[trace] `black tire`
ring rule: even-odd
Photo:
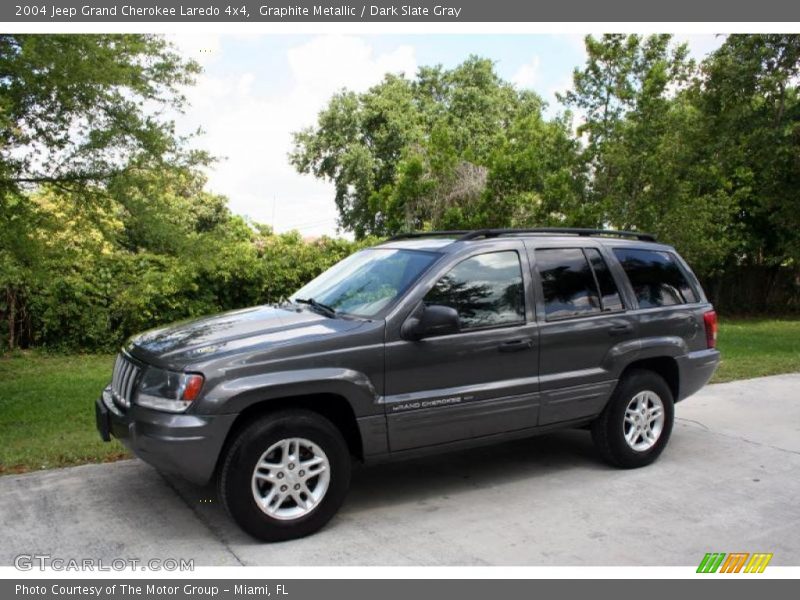
[[[218,491],[221,501],[232,518],[243,530],[259,540],[270,542],[289,540],[306,536],[319,530],[333,517],[343,503],[349,487],[351,468],[351,459],[348,447],[339,429],[323,416],[308,410],[283,410],[272,413],[268,413],[242,430],[230,445],[221,464],[218,480]],[[270,446],[288,438],[301,438],[311,441],[322,449],[330,465],[330,478],[327,489],[320,501],[308,514],[289,520],[280,520],[268,514],[260,508],[254,497],[252,478],[257,463]]]
[[[661,376],[651,371],[638,369],[627,372],[619,382],[606,407],[599,417],[592,423],[591,430],[593,440],[598,451],[604,460],[613,466],[626,469],[642,467],[650,464],[657,459],[667,444],[673,427],[674,417],[674,399],[670,388]],[[647,450],[636,450],[629,445],[625,438],[625,413],[629,404],[636,395],[645,391],[655,392],[662,401],[664,412],[664,423],[654,445]]]

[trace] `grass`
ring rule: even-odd
[[[0,358],[0,474],[15,473],[87,463],[116,460],[128,456],[119,442],[103,443],[95,430],[93,402],[110,377],[113,361],[112,355],[51,355],[34,352],[19,352]],[[790,372],[800,371],[800,320],[780,319],[723,319],[720,324],[718,344],[723,356],[722,363],[713,381],[720,382]]]
[[[722,355],[722,362],[712,381],[714,383],[800,371],[800,319],[721,319],[718,335],[718,346]]]
[[[119,442],[105,443],[101,441],[95,427],[94,406],[93,402],[109,379],[113,364],[113,355],[47,355],[34,352],[19,352],[0,358],[0,474],[115,460],[128,455]]]

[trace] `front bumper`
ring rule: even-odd
[[[95,402],[97,428],[101,438],[108,442],[113,437],[118,439],[138,457],[160,470],[180,475],[191,482],[203,485],[211,479],[222,447],[236,415],[197,415],[161,412],[141,407],[134,404],[124,412],[113,402],[110,389],[106,388]]]
[[[714,349],[707,349],[693,352],[676,358],[679,370],[679,377],[680,385],[678,398],[675,400],[681,400],[695,393],[708,383],[716,370],[720,362],[720,354],[718,350]]]

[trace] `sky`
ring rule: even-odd
[[[286,158],[292,147],[292,133],[312,125],[330,97],[343,88],[361,92],[378,83],[386,72],[404,73],[411,78],[419,66],[440,64],[451,69],[472,54],[492,59],[500,76],[522,88],[533,89],[551,104],[548,109],[551,116],[561,110],[554,95],[569,88],[573,69],[584,64],[583,35],[467,35],[439,34],[362,36],[358,35],[179,34],[168,36],[183,54],[198,61],[204,69],[196,84],[185,91],[190,106],[175,119],[179,132],[204,131],[194,143],[221,159],[208,172],[208,190],[228,196],[232,212],[272,226],[279,232],[296,229],[304,236],[334,235],[338,233],[333,184],[296,172]],[[700,59],[724,41],[715,35],[683,35],[675,38],[688,43],[693,57]]]

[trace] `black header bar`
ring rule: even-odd
[[[668,22],[800,22],[800,2],[783,0],[672,0],[668,2],[648,0],[419,0],[405,3],[382,0],[364,2],[296,0],[292,1],[244,0],[4,0],[0,5],[0,19],[5,23],[44,22],[304,22],[315,23],[338,22]]]

